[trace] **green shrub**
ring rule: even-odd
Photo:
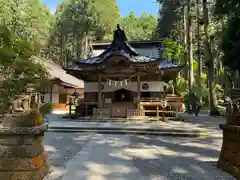
[[[42,115],[43,116],[47,115],[51,113],[54,107],[55,106],[51,103],[46,103],[42,105],[41,105],[39,110]]]

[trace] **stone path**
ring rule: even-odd
[[[218,123],[224,123],[224,119],[219,119],[206,116],[203,114],[198,117],[191,117],[185,115],[189,123],[195,124],[213,131],[213,135],[206,138],[189,138],[150,136],[128,135],[115,135],[103,134],[105,135],[87,133],[83,134],[79,133],[63,133],[47,132],[45,138],[46,149],[51,166],[52,172],[45,180],[134,180],[132,179],[146,180],[232,180],[236,179],[215,167],[221,147],[221,131],[218,127]]]
[[[66,170],[66,163],[70,160],[75,157],[78,152],[82,150],[82,148],[86,145],[88,141],[92,136],[92,134],[78,133],[50,133],[46,132],[44,138],[45,146],[45,150],[47,153],[47,157],[48,161],[51,166],[50,171],[50,175],[45,179],[53,180],[57,180],[63,176]]]
[[[126,148],[130,148],[130,141],[129,136],[109,135],[95,135],[83,149],[81,152],[77,153],[76,157],[67,163],[66,166],[67,171],[62,180],[103,180],[107,179],[112,180],[121,180],[125,179],[134,180],[132,179],[144,180],[145,179],[139,171],[134,165],[131,157],[126,156],[124,152]]]

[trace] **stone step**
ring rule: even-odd
[[[100,128],[63,128],[57,127],[59,128],[48,128],[47,132],[82,132],[80,133],[87,132],[91,133],[108,134],[130,134],[147,135],[166,136],[170,136],[189,137],[204,137],[208,136],[208,134],[204,132],[198,131],[186,131],[168,130],[162,130],[150,129],[146,129],[120,128],[104,128],[106,129]]]
[[[132,127],[98,127],[100,126],[92,127],[93,126],[85,127],[87,126],[83,127],[67,126],[63,127],[59,126],[51,126],[51,123],[48,127],[48,130],[53,129],[61,129],[76,130],[100,130],[105,131],[103,130],[120,131],[122,130],[127,131],[140,131],[157,132],[190,132],[192,133],[207,132],[202,129],[203,130],[184,130],[175,128],[169,129],[170,128],[166,129],[159,127],[161,128],[156,128]]]

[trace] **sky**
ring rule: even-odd
[[[143,12],[150,13],[157,15],[158,15],[159,8],[159,4],[155,2],[157,1],[156,0],[117,0],[118,6],[119,7],[121,16],[126,16],[131,12],[129,11],[134,11],[135,15],[140,16]],[[56,6],[62,1],[60,0],[42,0],[51,10],[51,12],[55,12]]]

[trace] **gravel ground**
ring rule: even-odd
[[[224,123],[225,119],[209,117],[202,113],[199,117],[184,115],[188,121],[194,124],[198,124],[202,127],[210,129],[212,133],[210,137],[204,139],[198,138],[163,137],[153,136],[143,136],[133,135],[126,138],[130,142],[128,146],[118,147],[118,154],[125,155],[122,157],[127,157],[145,178],[147,180],[234,180],[236,179],[216,167],[216,163],[218,159],[222,143],[222,132],[219,128],[219,124]],[[88,143],[91,138],[98,136],[88,133],[65,133],[47,132],[45,135],[45,149],[47,153],[49,163],[51,167],[51,172],[48,177],[44,178],[47,180],[60,180],[66,171],[66,163],[75,158],[77,153],[81,151],[84,146]],[[123,135],[115,135],[114,142],[110,143],[113,147],[115,143],[120,144],[124,144],[124,142],[118,142],[125,138],[117,138]],[[98,152],[104,152],[107,145],[101,145],[97,146],[93,146],[100,148]],[[49,120],[59,119],[60,118],[56,115]],[[93,163],[97,164],[97,160],[92,157]],[[104,180],[116,180],[114,179],[109,179],[105,177]],[[133,180],[123,178],[120,180]],[[104,135],[103,138],[98,141],[104,141]],[[93,180],[101,180],[96,178]],[[83,179],[81,176],[79,180]],[[122,156],[117,157],[121,158]]]
[[[48,164],[49,162],[50,168],[50,174],[44,179],[49,180],[60,180],[63,175],[65,171],[65,166],[67,162],[76,156],[76,155],[84,146],[92,136],[92,134],[86,133],[56,133],[46,132],[45,135],[44,139],[45,143],[45,150],[47,154]]]
[[[130,146],[126,149],[122,150],[123,153],[132,159],[133,163],[141,173],[147,180],[234,180],[235,178],[216,168],[216,162],[218,158],[221,147],[221,138],[214,137],[205,139],[195,138],[162,137],[152,136],[134,136],[130,136]],[[75,157],[75,156],[93,136],[92,134],[70,133],[54,133],[48,132],[45,136],[45,145],[49,163],[51,166],[51,172],[49,176],[44,179],[49,180],[60,180],[63,175],[66,171],[65,166],[67,162]]]
[[[220,148],[221,150],[221,138],[209,138],[205,139],[189,138],[161,137],[151,136],[131,136],[132,147],[130,148],[135,149],[135,152],[142,152],[140,153],[134,153],[134,164],[139,170],[146,178],[148,180],[234,180],[236,179],[222,171],[216,167],[216,163],[218,159]],[[146,151],[145,155],[141,154]]]

